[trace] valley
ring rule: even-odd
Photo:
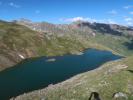
[[[109,25],[105,24],[101,24],[101,27],[97,28],[98,27],[92,28],[93,24],[92,24],[88,22],[87,26],[83,26],[85,22],[81,22],[73,23],[69,25],[56,25],[47,23],[43,23],[37,24],[38,25],[36,31],[35,29],[36,27],[36,22],[35,24],[26,20],[27,21],[23,20],[21,21],[9,22],[1,21],[0,24],[0,52],[1,50],[0,56],[1,60],[0,61],[0,70],[3,70],[16,64],[24,59],[33,57],[48,56],[52,56],[68,54],[73,54],[89,48],[94,48],[102,50],[108,50],[113,52],[114,53],[125,56],[129,55],[133,53],[132,49],[128,49],[133,46],[131,45],[129,48],[127,44],[131,42],[132,42],[132,29],[122,26],[115,25],[113,27],[117,26],[119,28],[118,29],[109,29],[111,30],[115,30],[115,33],[108,32],[108,31],[103,34],[100,30],[100,33],[99,30]],[[38,27],[41,27],[45,29],[38,29]],[[124,33],[121,32],[121,36],[119,31],[124,31],[122,32]],[[110,28],[113,26],[112,24],[112,26],[110,24]],[[96,24],[97,26],[97,23],[93,23]],[[15,24],[18,23],[20,24]]]
[[[82,51],[94,49],[102,51],[107,51],[112,52],[112,55],[115,55],[125,57],[118,60],[113,61],[109,60],[111,62],[102,62],[99,58],[100,64],[98,64],[96,69],[90,71],[89,68],[94,67],[94,65],[87,66],[87,69],[82,72],[82,71],[72,75],[71,77],[68,77],[57,82],[52,85],[52,81],[45,85],[45,82],[40,83],[43,86],[36,86],[39,88],[32,87],[32,89],[26,90],[28,87],[22,87],[26,89],[21,89],[20,93],[17,94],[21,96],[11,99],[13,100],[44,100],[42,99],[51,100],[69,100],[73,99],[80,100],[87,100],[92,92],[98,92],[103,100],[111,100],[113,94],[118,92],[122,92],[124,94],[131,100],[132,100],[132,94],[133,89],[131,85],[133,81],[132,70],[132,56],[133,52],[132,47],[133,33],[133,29],[129,27],[115,24],[93,23],[81,21],[74,22],[70,24],[53,24],[45,22],[34,22],[24,19],[19,20],[15,20],[11,22],[1,21],[0,22],[0,74],[1,74],[7,71],[7,77],[8,75],[8,71],[12,73],[9,77],[6,78],[6,73],[5,76],[0,75],[1,81],[3,78],[3,85],[6,85],[4,80],[7,79],[13,75],[13,73],[16,73],[14,69],[18,69],[18,74],[17,76],[21,76],[25,75],[29,76],[23,72],[25,72],[34,74],[33,73],[31,69],[37,67],[41,66],[41,64],[34,66],[32,65],[29,70],[23,70],[25,71],[19,70],[22,68],[29,68],[29,66],[24,64],[27,62],[39,60],[40,57],[64,57],[67,55],[73,55],[77,56],[76,59],[80,56],[81,57],[84,55]],[[57,60],[53,58],[49,59],[46,62],[51,64],[57,62]],[[88,64],[84,65],[87,61],[83,63],[77,65],[73,65],[73,67],[77,67],[82,68],[81,66],[86,66]],[[10,98],[18,95],[13,94],[12,96],[4,96]],[[34,80],[34,82],[39,84],[41,81]],[[93,57],[90,56],[93,61],[97,61]],[[20,88],[21,83],[16,83]],[[99,54],[92,52],[92,54],[96,54],[95,57]],[[41,73],[36,73],[35,77],[39,74],[40,75]],[[12,84],[18,81],[15,79]],[[106,61],[108,57],[103,57]],[[79,62],[85,59],[83,57]],[[73,63],[68,62],[65,65]],[[31,92],[21,95],[25,92]],[[42,68],[43,67],[36,69],[36,71]],[[65,69],[63,64],[61,67]],[[10,88],[7,88],[8,93]],[[41,79],[43,78],[34,78],[37,79]],[[17,86],[16,91],[19,89]],[[27,85],[24,82],[23,85]],[[15,91],[11,93],[16,93]],[[65,79],[69,79],[65,81]],[[63,72],[63,70],[60,71]],[[24,74],[20,75],[22,73]]]

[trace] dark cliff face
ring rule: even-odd
[[[98,32],[103,34],[107,34],[118,35],[118,36],[123,35],[129,35],[133,36],[133,29],[129,27],[119,25],[115,24],[111,24],[97,23],[82,22],[78,22],[80,23],[76,23],[76,24],[78,28],[87,29],[88,27],[88,30],[91,29],[94,31],[94,30]],[[125,31],[126,34],[124,34]]]

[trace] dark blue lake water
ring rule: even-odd
[[[0,100],[6,100],[10,98],[11,97],[19,95],[25,92],[28,92],[34,90],[43,88],[49,85],[50,84],[54,84],[65,80],[73,76],[87,71],[92,70],[96,68],[102,64],[106,62],[122,58],[121,56],[115,55],[110,52],[106,51],[102,51],[93,49],[89,49],[89,50],[84,51],[82,55],[68,55],[52,57],[44,57],[34,59],[30,60],[26,60],[22,62],[14,67],[8,69],[1,72],[0,73]],[[48,60],[51,59],[52,58],[52,60]]]

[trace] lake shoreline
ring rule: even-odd
[[[73,52],[69,51],[71,52],[67,52],[63,54],[53,55],[49,55],[35,56],[27,58],[21,59],[21,61],[17,62],[12,66],[10,66],[6,68],[2,69],[4,68],[0,69],[0,72],[7,70],[13,67],[14,67],[20,63],[23,63],[23,61],[27,60],[31,59],[29,60],[34,59],[32,60],[39,58],[45,57],[52,58],[59,56],[72,55],[82,55],[84,51],[85,53],[86,50],[93,49],[104,51],[108,51],[113,52],[111,53],[121,56],[125,56],[123,55],[118,53],[109,48],[105,47],[104,47],[100,45],[101,46],[96,47],[98,46],[90,47],[92,46],[88,46],[85,48],[83,48],[79,50],[77,50]]]
[[[47,93],[47,92],[57,88],[61,88],[65,86],[66,84],[71,83],[78,79],[81,79],[79,78],[84,76],[82,75],[88,74],[95,73],[101,70],[102,70],[107,67],[107,64],[110,64],[119,62],[123,59],[126,59],[124,58],[120,58],[122,59],[118,59],[114,61],[110,61],[106,63],[95,69],[81,73],[74,76],[61,82],[55,84],[51,84],[46,87],[42,88],[43,89],[38,89],[33,91],[22,94],[15,97],[10,98],[10,100],[21,100],[21,98],[25,98],[31,95],[35,95],[40,94],[40,95],[44,93],[44,94]]]
[[[9,69],[1,72],[0,75],[0,81],[2,82],[0,86],[1,90],[0,93],[3,94],[3,97],[10,96],[16,96],[20,94],[22,94],[26,92],[33,91],[35,90],[44,88],[52,84],[56,84],[64,81],[69,79],[74,76],[79,74],[84,73],[88,71],[96,69],[106,62],[116,60],[122,58],[121,56],[115,55],[112,52],[103,50],[91,49],[87,49],[89,50],[85,50],[82,54],[70,54],[62,56],[51,57],[47,57],[45,56],[40,58],[40,57],[35,59],[27,60],[21,63],[16,66]],[[9,89],[10,88],[14,89],[15,92],[12,92],[12,94],[10,94]],[[11,76],[13,80],[12,81],[8,80]],[[11,87],[7,84],[13,84],[13,86]],[[31,83],[33,84],[28,84]],[[1,92],[4,91],[6,92]],[[22,90],[21,88],[22,86]],[[27,89],[28,87],[28,91]]]

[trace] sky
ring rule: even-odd
[[[22,18],[29,19],[35,22],[39,22],[44,21],[54,23],[58,23],[56,24],[63,23],[70,23],[74,21],[80,20],[93,22],[108,23],[117,24],[128,25],[133,26],[133,0],[0,0],[0,19],[9,21]]]

